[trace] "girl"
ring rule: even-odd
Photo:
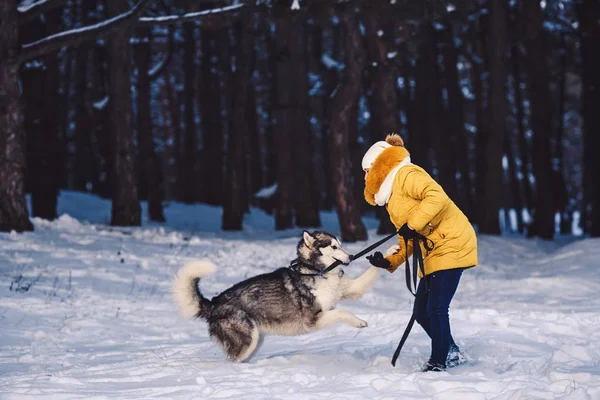
[[[362,160],[362,167],[365,173],[365,201],[374,206],[385,206],[392,222],[406,236],[413,232],[419,233],[434,242],[434,248],[430,252],[423,248],[425,276],[419,282],[413,311],[416,319],[431,339],[431,354],[424,371],[440,371],[459,364],[461,354],[451,335],[448,310],[463,271],[477,264],[477,241],[474,229],[465,215],[447,195],[439,184],[422,168],[411,163],[410,156],[400,136],[393,134],[387,136],[386,140],[375,143],[366,153]],[[385,257],[379,251],[368,257],[370,264],[393,272],[405,262],[406,250],[400,252],[400,246],[396,245],[387,250]],[[408,247],[408,255],[412,255],[412,240]]]

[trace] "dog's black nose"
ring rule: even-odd
[[[350,261],[354,260],[354,255],[350,254],[349,257]]]

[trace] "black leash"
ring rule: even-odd
[[[425,291],[419,295],[417,292],[418,286],[418,272],[421,272],[423,279],[425,279],[424,261],[422,251],[419,242],[422,241],[426,250],[432,251],[434,247],[433,241],[415,232],[413,237],[411,238],[404,237],[404,241],[406,250],[406,265],[405,270],[406,284],[409,291],[415,298],[426,295],[428,289],[427,280],[425,280]],[[392,360],[392,365],[395,367],[396,362],[402,348],[406,341],[415,321],[414,308],[412,315],[400,341],[394,353]],[[413,240],[413,257],[412,280],[411,277],[411,271],[408,253],[408,244],[411,239]],[[412,289],[411,282],[414,288],[414,293]]]
[[[419,241],[423,242],[424,246],[427,251],[432,251],[434,247],[434,242],[422,235],[413,231],[411,237],[403,237],[406,251],[406,265],[405,270],[406,284],[409,291],[416,298],[420,295],[417,293],[418,283],[418,273],[420,270],[424,280],[425,278],[424,261]],[[392,365],[395,367],[396,362],[402,348],[406,341],[415,321],[414,309],[411,317],[392,359]],[[352,257],[351,262],[365,255],[397,235],[399,235],[399,230],[369,246]],[[324,270],[324,271],[312,274],[302,274],[313,276],[322,276],[339,266],[342,262],[337,260]],[[408,253],[408,243],[413,239],[413,262],[412,275],[411,271]],[[427,281],[425,280],[425,291],[419,296],[425,295],[428,290]],[[298,260],[293,260],[291,266],[299,264]],[[414,291],[411,286],[413,283]]]
[[[361,257],[370,252],[384,243],[394,237],[399,233],[395,232],[382,239],[366,248],[353,256],[351,262]],[[338,260],[325,269],[321,274],[323,275],[329,272],[341,264],[343,263]]]
[[[382,239],[366,248],[355,255],[352,256],[351,262],[361,257],[370,252],[392,238],[396,236],[399,232],[395,232]],[[301,274],[307,276],[322,276],[326,274],[334,269],[343,263],[337,259],[336,261],[326,268],[325,270],[314,273],[308,274]],[[305,265],[307,268],[315,270],[310,265],[304,264],[300,262],[296,259],[291,262],[290,267],[295,267],[299,265]]]

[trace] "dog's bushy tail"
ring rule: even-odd
[[[178,312],[184,317],[188,319],[195,318],[201,318],[206,319],[212,306],[211,301],[203,297],[198,286],[199,280],[203,277],[212,274],[215,270],[215,266],[212,262],[205,260],[200,260],[188,263],[181,267],[174,278],[172,290],[174,299],[177,305]]]

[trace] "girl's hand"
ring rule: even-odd
[[[398,234],[406,239],[410,239],[416,237],[417,233],[407,224],[409,223],[404,223],[398,231]]]
[[[366,257],[371,264],[372,265],[379,268],[387,269],[391,267],[392,266],[390,262],[386,259],[383,257],[382,253],[378,251],[373,254]]]

